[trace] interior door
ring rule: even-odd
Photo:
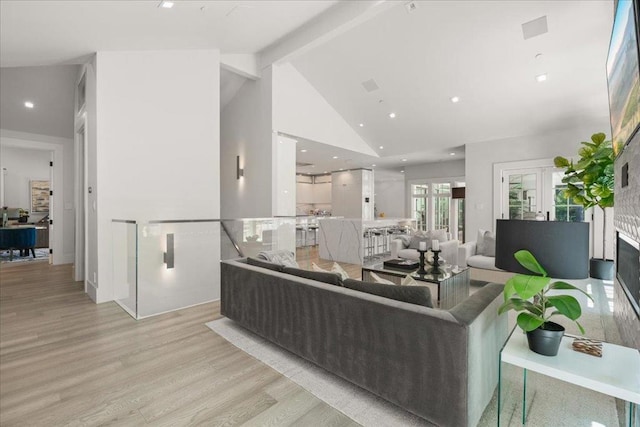
[[[543,212],[542,175],[542,171],[539,167],[534,169],[504,170],[502,178],[502,219],[534,220],[537,212]]]

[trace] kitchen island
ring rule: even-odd
[[[410,229],[415,227],[415,220],[400,218],[369,220],[342,218],[326,218],[318,220],[319,228],[318,234],[319,244],[319,255],[321,259],[362,265],[366,262],[384,258],[390,251],[390,241],[399,234],[407,233]]]

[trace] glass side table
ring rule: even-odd
[[[526,402],[527,390],[527,372],[531,371],[618,398],[628,402],[628,426],[634,426],[638,416],[637,407],[640,403],[640,352],[635,349],[607,343],[603,343],[602,357],[596,357],[572,350],[573,337],[565,336],[562,340],[558,354],[552,357],[540,355],[529,350],[526,335],[516,326],[500,353],[499,372],[497,425],[500,426],[503,382],[503,362],[523,369],[522,402],[522,424],[525,425],[527,420]]]

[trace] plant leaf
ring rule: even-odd
[[[501,305],[498,310],[498,314],[502,314],[507,311],[510,310],[518,311],[522,311],[526,309],[524,305],[525,301],[519,298],[511,298]]]
[[[516,259],[522,266],[528,270],[546,277],[547,273],[546,270],[542,267],[530,251],[526,250],[519,250],[513,255]]]
[[[556,296],[549,296],[547,299],[547,304],[554,307],[562,314],[572,320],[578,319],[581,315],[581,308],[579,303],[573,296],[567,295],[558,295]]]
[[[557,167],[567,168],[570,164],[569,160],[561,156],[558,156],[554,158],[554,165]]]
[[[523,312],[518,315],[517,319],[517,323],[520,328],[526,332],[528,332],[538,328],[544,323],[544,319],[527,312]]]
[[[508,280],[503,291],[504,301],[506,302],[514,293],[515,295],[515,289],[511,280]]]
[[[575,322],[577,325],[582,335],[586,334],[585,333],[585,331],[581,324],[579,322],[575,321]]]
[[[533,276],[517,274],[509,280],[514,282],[513,283],[514,288],[519,297],[523,299],[529,299],[543,290],[550,280],[550,278],[537,276]]]
[[[576,287],[575,286],[565,282],[561,281],[557,281],[550,284],[548,289],[550,290],[555,289],[560,290],[576,290],[582,293],[587,296],[587,297],[593,301],[593,298],[587,293],[581,289]]]
[[[597,145],[598,145],[602,144],[605,140],[606,139],[606,135],[603,133],[596,133],[591,136],[591,140]]]

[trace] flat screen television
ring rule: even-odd
[[[612,132],[612,140],[614,152],[617,156],[640,127],[640,77],[638,35],[637,4],[638,0],[617,0],[615,7],[615,14],[607,61],[607,74],[609,97],[610,117]]]

